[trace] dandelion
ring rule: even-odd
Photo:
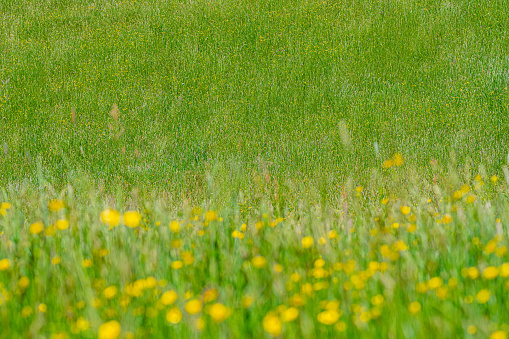
[[[282,328],[282,323],[280,319],[277,315],[270,313],[264,317],[263,322],[263,326],[265,331],[271,335],[275,337],[279,336],[281,334]]]
[[[498,276],[499,272],[499,270],[497,267],[491,266],[489,267],[487,267],[483,272],[483,277],[486,279],[490,280],[494,279]]]
[[[117,293],[118,293],[118,288],[115,286],[113,285],[108,287],[103,290],[103,294],[106,299],[110,299],[114,298]]]
[[[477,279],[475,278],[479,277],[479,272],[477,268],[475,267],[471,267],[467,269],[467,274],[470,279]]]
[[[76,327],[81,331],[86,331],[90,326],[89,322],[85,319],[83,317],[79,317],[76,322]]]
[[[82,267],[85,268],[89,268],[91,267],[93,263],[91,259],[84,259],[82,262]]]
[[[409,305],[409,309],[410,313],[415,314],[419,313],[421,310],[421,304],[419,302],[415,301]]]
[[[294,320],[298,317],[299,313],[299,311],[298,309],[294,307],[290,307],[281,312],[281,320],[284,322],[290,322]]]
[[[55,258],[54,256],[51,260],[52,264],[54,265],[58,265],[61,261],[61,257],[57,256]]]
[[[400,208],[401,212],[403,215],[407,215],[411,212],[411,208],[408,206],[401,206]]]
[[[173,307],[166,312],[166,319],[169,323],[174,324],[179,324],[182,319],[182,313],[178,307]]]
[[[222,322],[228,318],[231,314],[231,310],[227,307],[224,305],[220,303],[216,303],[212,305],[211,305],[209,309],[208,310],[208,314],[218,323]]]
[[[172,304],[177,300],[178,296],[176,292],[172,290],[164,292],[161,296],[160,301],[163,305],[167,306]]]
[[[507,339],[507,333],[504,331],[500,330],[492,333],[491,334],[489,338],[490,339]]]
[[[8,209],[12,208],[12,204],[8,202],[2,202],[0,205],[0,209],[5,210],[10,210]]]
[[[110,226],[110,228],[117,227],[120,222],[120,216],[119,212],[113,209],[106,209],[101,212],[100,217],[101,222],[102,222]]]
[[[218,219],[218,213],[216,211],[210,210],[205,213],[205,221],[208,222],[212,222]]]
[[[241,304],[243,308],[249,308],[251,305],[253,301],[253,298],[251,296],[247,295],[242,298]]]
[[[121,331],[121,327],[118,321],[113,320],[102,324],[99,328],[98,333],[98,338],[101,339],[117,339],[119,336]]]
[[[428,289],[435,289],[441,286],[442,286],[443,282],[442,278],[438,277],[434,277],[429,280],[427,285]]]
[[[68,228],[69,226],[69,221],[65,219],[58,219],[55,225],[59,230],[64,230]]]
[[[172,262],[170,266],[172,267],[170,268],[177,270],[183,267],[183,262],[179,260]]]
[[[178,233],[180,229],[180,223],[178,221],[174,220],[169,223],[169,227],[170,231],[174,233]]]
[[[53,212],[56,212],[64,208],[65,206],[64,202],[63,201],[58,199],[53,199],[55,200],[51,200],[48,205],[48,209]]]
[[[477,331],[477,330],[476,326],[472,325],[469,325],[467,328],[467,332],[472,335],[474,335]]]
[[[505,278],[509,277],[509,263],[503,263],[499,268],[499,273],[501,277]]]
[[[29,278],[25,276],[23,276],[19,279],[18,284],[18,285],[21,289],[25,289],[29,286],[30,282]]]
[[[467,205],[468,204],[472,204],[474,203],[476,198],[474,197],[476,196],[470,195],[466,198]]]
[[[46,313],[47,311],[47,305],[43,303],[42,303],[38,305],[38,309],[40,313]]]
[[[124,225],[130,228],[137,228],[140,223],[142,219],[142,218],[141,214],[137,211],[128,211],[123,214],[123,221]]]
[[[0,260],[0,271],[4,271],[8,269],[11,265],[11,261],[9,259],[5,258],[5,259]]]
[[[478,303],[483,304],[489,301],[491,294],[487,289],[482,289],[477,293],[476,298],[478,302]]]
[[[312,236],[308,236],[303,238],[302,237],[301,244],[302,242],[302,247],[305,249],[309,248],[313,245],[314,241],[313,237]]]
[[[32,224],[31,224],[29,228],[29,231],[30,233],[35,235],[40,233],[43,231],[44,227],[43,223],[41,222],[36,222]]]
[[[327,325],[332,325],[338,321],[340,317],[340,313],[338,311],[334,310],[327,310],[322,312],[317,315],[317,320],[321,323]]]
[[[393,159],[394,165],[400,167],[398,166],[402,166],[404,161],[401,153],[398,152],[394,154]]]
[[[201,301],[196,299],[191,299],[193,300],[190,300],[186,303],[185,308],[186,312],[190,314],[195,314],[199,313],[202,309],[202,303]]]
[[[256,256],[252,258],[252,263],[255,268],[262,268],[266,266],[266,259],[262,256]]]

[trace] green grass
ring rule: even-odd
[[[22,180],[36,172],[36,156],[41,155],[45,174],[62,188],[79,168],[95,179],[103,178],[107,183],[165,191],[185,188],[185,179],[204,172],[215,161],[236,161],[251,169],[257,169],[257,160],[264,160],[277,178],[331,176],[345,179],[349,174],[360,178],[398,150],[425,173],[432,158],[445,162],[453,150],[459,159],[470,158],[497,171],[507,161],[509,89],[509,40],[505,23],[508,13],[505,1],[395,1],[319,2],[269,1],[244,3],[234,1],[182,3],[168,0],[154,4],[123,1],[43,1],[31,2],[5,1],[0,5],[3,12],[0,78],[5,83],[0,90],[1,139],[6,151],[0,156],[1,184]],[[107,126],[114,121],[108,114],[114,104],[118,105],[123,133],[115,141]],[[340,143],[340,123],[346,123],[352,142],[351,148]],[[375,155],[374,142],[379,144],[380,156]],[[75,109],[76,121],[71,120],[71,110]]]
[[[500,268],[509,261],[507,252],[509,133],[509,5],[507,1],[433,0],[341,1],[130,1],[4,0],[0,6],[0,201],[12,204],[0,207],[0,325],[6,337],[103,338],[100,325],[111,320],[121,325],[121,337],[259,337],[277,335],[277,319],[285,319],[284,307],[296,307],[299,316],[281,327],[283,337],[470,337],[468,326],[475,326],[478,338],[509,330],[507,291],[509,283],[502,268],[494,280],[483,275],[487,266]],[[211,317],[210,301],[196,316],[185,311],[186,297],[199,299],[217,289],[217,301],[232,313],[218,324]],[[110,230],[98,216],[107,208],[139,211],[144,219],[134,230],[121,225]],[[323,325],[324,300],[338,300],[342,316],[332,325]],[[174,289],[179,297],[174,305],[160,304],[161,293]],[[187,250],[195,260],[176,270],[170,263],[180,260]],[[184,315],[177,325],[167,322],[174,306]],[[479,303],[476,295],[482,288],[491,292],[488,303]],[[50,212],[48,202],[60,198],[66,207]],[[57,231],[53,226],[60,217],[70,222],[69,228]],[[253,258],[259,255],[267,259],[266,267],[253,268]],[[387,270],[371,272],[369,262],[387,263]],[[32,223],[43,222],[43,233],[29,232]],[[207,222],[206,211],[216,211],[221,219]],[[141,296],[133,296],[133,282],[143,285]],[[117,294],[108,300],[106,286],[117,286]],[[476,267],[482,276],[473,279],[465,269]],[[167,225],[178,219],[181,231],[171,232]],[[305,235],[315,239],[310,249],[302,246]],[[408,307],[417,301],[422,309],[412,315]],[[436,287],[429,280],[441,276],[445,285]],[[323,257],[325,276],[314,264]],[[242,306],[247,295],[255,301],[247,308]],[[411,213],[403,216],[401,206],[410,206]],[[298,304],[292,297],[297,294],[307,301]],[[92,267],[83,267],[83,259],[92,259]],[[404,163],[389,164],[400,155]],[[196,320],[202,319],[204,327],[198,330]],[[27,276],[29,284],[18,283]],[[339,235],[329,238],[332,229]]]

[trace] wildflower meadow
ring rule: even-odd
[[[13,0],[0,2],[0,338],[81,338],[118,339],[151,338],[509,338],[509,3],[504,0],[373,0],[311,1],[165,0],[151,1],[109,0]]]

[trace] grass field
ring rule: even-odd
[[[0,312],[1,337],[61,338],[274,337],[478,337],[507,338],[509,327],[508,187],[509,183],[509,4],[506,0],[260,1],[171,1],[7,0],[0,2]]]

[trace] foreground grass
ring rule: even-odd
[[[507,183],[498,177],[474,172],[467,167],[464,172],[437,176],[435,183],[406,175],[412,171],[404,166],[390,169],[395,186],[387,186],[388,180],[376,180],[362,188],[351,181],[342,184],[335,204],[320,201],[318,190],[308,187],[308,193],[280,210],[266,195],[254,204],[238,190],[228,202],[217,204],[210,198],[195,206],[185,199],[178,204],[163,197],[113,197],[102,194],[90,186],[82,196],[71,184],[59,193],[47,184],[34,189],[4,190],[0,214],[0,316],[2,320],[2,335],[9,337],[93,338],[176,337],[262,337],[266,336],[305,337],[479,337],[506,338],[509,330],[508,300],[509,278],[508,230],[509,217]]]

